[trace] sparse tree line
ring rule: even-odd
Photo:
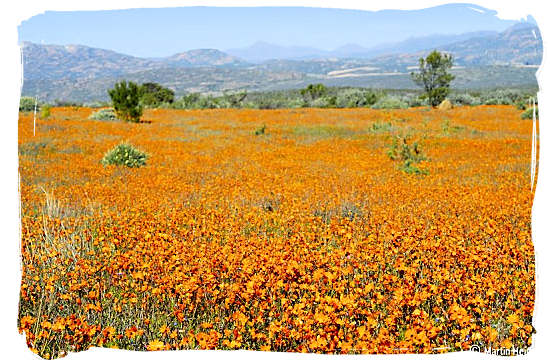
[[[108,91],[111,103],[97,103],[85,105],[71,102],[56,101],[53,106],[79,106],[112,107],[112,110],[100,110],[90,118],[98,120],[110,120],[117,119],[138,122],[145,108],[202,109],[234,108],[271,109],[312,107],[323,108],[356,108],[365,107],[381,109],[399,109],[411,107],[426,106],[436,107],[445,99],[456,105],[514,105],[523,110],[527,108],[530,97],[534,94],[534,90],[504,89],[459,91],[452,91],[450,86],[454,76],[449,73],[453,63],[452,56],[434,51],[425,58],[420,58],[418,71],[410,73],[412,80],[423,88],[423,92],[418,90],[385,90],[351,87],[327,87],[321,83],[311,84],[302,89],[260,92],[238,91],[215,96],[210,94],[190,93],[176,99],[174,91],[157,83],[149,82],[139,85],[130,81],[119,81]],[[36,99],[29,97],[22,97],[19,110],[27,112],[50,106],[48,105],[35,105]]]

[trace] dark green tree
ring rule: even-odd
[[[318,84],[310,84],[305,88],[301,90],[300,91],[300,95],[301,94],[305,102],[308,103],[326,95],[327,94],[327,90],[326,86],[320,83]]]
[[[246,99],[247,95],[247,91],[245,90],[238,93],[224,94],[224,98],[226,99],[229,104],[230,108],[238,108],[242,107],[242,102]]]
[[[142,84],[139,88],[139,92],[140,100],[143,105],[147,107],[156,107],[164,103],[173,103],[175,95],[174,91],[161,85],[157,83],[150,82]]]
[[[125,121],[135,122],[139,122],[143,112],[142,106],[140,104],[139,91],[139,87],[136,83],[130,82],[126,82],[124,80],[115,84],[113,89],[108,90],[109,95],[113,103],[113,107],[118,118]]]
[[[451,81],[456,77],[452,75],[448,72],[452,68],[453,62],[453,57],[448,54],[442,54],[436,50],[433,50],[425,59],[420,57],[419,64],[419,72],[411,72],[411,78],[415,83],[424,88],[425,92],[422,96],[422,98],[427,98],[430,105],[434,107],[440,104],[447,96],[449,94]]]

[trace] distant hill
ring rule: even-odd
[[[159,59],[160,62],[173,66],[187,67],[210,66],[243,66],[248,64],[241,59],[216,49],[196,49],[173,55],[169,57]]]
[[[482,64],[510,64],[537,65],[541,64],[543,52],[541,35],[538,27],[528,23],[520,23],[510,28],[503,32],[483,37],[477,37],[460,42],[449,44],[441,49],[456,55],[456,61],[463,65]]]
[[[198,49],[179,53],[169,57],[152,59],[135,57],[107,50],[78,45],[42,45],[26,42],[22,46],[24,73],[24,79],[56,79],[65,78],[74,79],[104,77],[114,77],[128,73],[173,66],[182,67],[221,66],[242,66],[248,64],[242,60],[215,49]]]
[[[23,65],[24,79],[30,79],[89,78],[121,75],[121,74],[158,67],[160,63],[153,60],[140,58],[118,53],[113,51],[78,45],[42,45],[25,42],[22,45]]]
[[[474,38],[498,35],[498,32],[492,31],[480,31],[478,32],[471,32],[459,34],[448,35],[438,34],[421,37],[412,37],[400,42],[380,45],[369,49],[363,55],[371,58],[380,55],[392,53],[407,53],[421,51],[427,49],[440,47],[449,44],[464,41]],[[356,53],[355,56],[360,56],[360,53]]]
[[[474,37],[469,39],[439,46],[438,50],[450,53],[454,56],[456,65],[464,66],[483,65],[541,65],[543,52],[542,41],[539,28],[529,23],[518,23],[503,32]],[[390,65],[394,67],[401,68],[417,64],[419,58],[426,55],[429,50],[436,47],[428,47],[423,51],[408,53],[396,53],[378,57],[370,60],[374,63]]]

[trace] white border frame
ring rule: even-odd
[[[173,0],[97,0],[91,1],[59,0],[6,2],[0,15],[0,36],[2,40],[1,67],[3,86],[0,90],[2,110],[0,141],[2,163],[4,169],[0,199],[2,203],[1,214],[3,255],[1,253],[2,287],[0,334],[0,357],[5,362],[39,362],[39,358],[31,353],[27,347],[22,336],[18,334],[16,325],[20,279],[20,230],[17,162],[17,107],[20,95],[22,81],[20,52],[18,44],[17,26],[23,21],[46,10],[97,10],[135,8],[141,7],[150,8],[200,5],[205,6],[302,6],[370,10],[393,9],[418,9],[461,1],[415,0],[389,0],[382,2],[367,2],[347,0],[290,0],[268,1],[257,0],[195,1]],[[546,223],[550,216],[550,159],[549,155],[550,143],[545,139],[550,133],[545,124],[540,122],[540,151],[539,166],[532,223],[536,257],[537,291],[535,309],[534,326],[537,332],[533,337],[533,345],[528,355],[510,358],[465,352],[436,355],[342,355],[338,356],[307,354],[273,353],[238,351],[178,351],[149,353],[102,349],[93,349],[80,353],[71,353],[59,362],[81,362],[88,363],[123,361],[135,363],[147,363],[153,360],[181,362],[210,361],[248,363],[277,363],[283,360],[291,360],[303,363],[315,362],[346,363],[362,361],[380,361],[393,363],[405,360],[409,362],[432,362],[497,361],[510,360],[519,361],[542,360],[545,356],[546,344],[550,342],[549,307],[549,269],[546,264],[549,257],[548,239],[550,235],[550,224]],[[472,0],[473,4],[497,11],[500,18],[519,19],[531,14],[538,23],[544,42],[544,54],[548,53],[550,34],[550,19],[545,18],[550,12],[546,2],[534,0],[513,1],[503,0]],[[543,92],[548,81],[547,54],[538,72],[540,116],[543,121],[547,119],[549,103],[548,95]]]

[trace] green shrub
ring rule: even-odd
[[[40,113],[41,119],[48,119],[51,115],[51,106],[49,105],[43,105],[41,109],[41,115]]]
[[[247,96],[247,91],[241,91],[243,92],[225,94],[224,92],[223,99],[227,101],[228,105],[228,107],[233,108],[242,108],[245,100]]]
[[[338,90],[337,92],[336,107],[345,108],[367,107],[373,105],[377,101],[378,97],[375,93],[371,91],[367,91],[356,89],[345,89],[343,90]]]
[[[255,131],[255,135],[264,135],[266,130],[266,125],[264,125]]]
[[[525,100],[519,100],[515,105],[518,110],[526,110],[527,108],[527,102],[526,104]]]
[[[111,106],[109,102],[101,101],[91,101],[93,102],[88,102],[83,104],[84,107],[97,108],[102,108],[109,107]]]
[[[521,115],[521,119],[533,119],[533,107],[526,109]],[[537,120],[539,119],[538,108],[535,113],[535,116]]]
[[[101,162],[104,166],[109,165],[113,165],[131,167],[131,168],[145,166],[148,155],[128,143],[123,143],[118,145],[106,153]]]
[[[102,121],[113,121],[117,120],[115,111],[111,108],[107,108],[105,109],[101,109],[94,112],[89,116],[89,119],[93,120]]]
[[[425,175],[428,174],[428,170],[419,168],[416,164],[427,159],[422,152],[419,144],[417,141],[411,142],[408,136],[405,137],[395,136],[392,145],[387,153],[391,160],[400,161],[402,162],[399,169],[409,174]]]
[[[412,94],[408,94],[401,97],[401,101],[409,107],[412,107],[427,106],[427,99],[425,98],[421,98],[416,95]]]
[[[471,106],[480,105],[482,101],[478,98],[466,93],[462,93],[464,94],[454,94],[450,95],[449,99],[453,105]]]
[[[407,160],[399,167],[402,171],[408,174],[424,175],[428,175],[428,173],[429,173],[427,169],[422,169],[415,165],[412,161],[408,160]]]
[[[20,98],[19,111],[24,112],[33,112],[35,109],[36,99],[32,97],[25,97],[27,96]],[[36,105],[37,110],[40,110],[40,105]]]
[[[79,102],[65,100],[61,100],[57,99],[55,100],[54,101],[54,106],[59,107],[70,107],[77,108],[83,106],[83,104]]]
[[[309,105],[310,106],[316,108],[335,108],[336,106],[336,96],[325,96],[312,100]]]
[[[139,94],[140,100],[143,105],[147,107],[157,107],[162,104],[170,104],[174,102],[174,98],[175,94],[173,90],[164,87],[157,83],[149,82],[142,84],[139,88]]]
[[[497,90],[492,90],[482,95],[481,100],[483,104],[488,105],[513,105],[520,101],[524,99],[525,95],[521,92],[517,90],[513,89],[499,89]]]
[[[371,106],[371,108],[376,109],[403,109],[408,108],[408,105],[403,101],[398,98],[394,97],[384,97],[376,102],[375,104]]]
[[[370,130],[372,132],[388,132],[392,130],[393,128],[391,122],[381,123],[383,122],[376,122],[371,125]]]
[[[109,95],[111,98],[113,106],[118,118],[125,121],[135,122],[139,122],[143,112],[142,106],[140,104],[140,97],[139,86],[132,82],[121,81],[121,82],[115,84],[113,89],[108,90]]]
[[[305,88],[301,90],[300,91],[300,95],[301,94],[304,100],[304,102],[309,103],[319,98],[323,97],[327,95],[327,87],[320,83],[318,84],[310,84]]]

